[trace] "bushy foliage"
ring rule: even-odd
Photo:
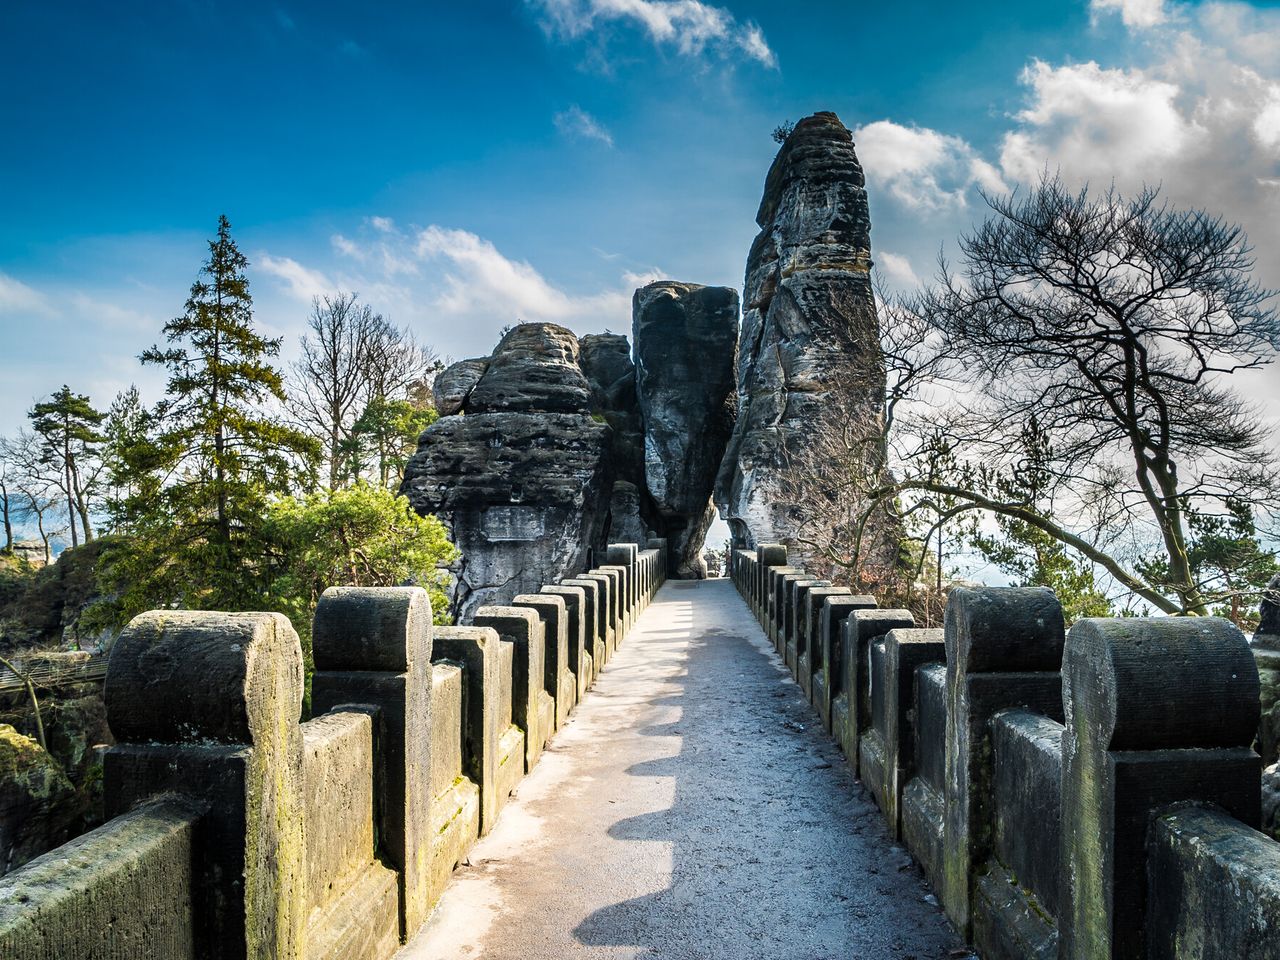
[[[437,623],[448,623],[447,574],[442,568],[456,559],[457,551],[449,541],[443,524],[433,516],[419,516],[404,498],[376,485],[359,483],[350,488],[279,499],[269,507],[262,532],[272,555],[265,598],[267,607],[289,615],[309,651],[310,624],[316,602],[326,588],[337,585],[374,587],[413,584],[428,590]]]

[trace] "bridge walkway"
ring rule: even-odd
[[[400,960],[631,958],[786,960],[926,960],[967,955],[905,850],[890,840],[878,810],[847,768],[729,580],[665,583],[581,707],[510,802],[492,834],[480,841],[457,871],[433,917],[399,955]]]

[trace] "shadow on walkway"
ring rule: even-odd
[[[644,641],[667,651],[674,640],[683,648],[686,671],[665,680],[640,712],[658,715],[637,735],[673,739],[674,755],[631,765],[629,776],[674,778],[674,799],[670,808],[618,821],[607,832],[618,841],[669,844],[671,851],[671,878],[667,888],[595,910],[573,929],[576,940],[589,947],[640,948],[636,956],[670,958],[920,959],[945,957],[960,945],[905,851],[890,841],[878,811],[844,769],[842,757],[765,644],[763,636],[727,581],[699,584],[668,584],[667,588],[701,608],[707,600],[722,622],[711,628],[647,630]],[[698,610],[692,622],[707,621],[712,610]]]

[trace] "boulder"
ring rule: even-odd
[[[466,398],[463,408],[468,413],[513,411],[559,413],[590,413],[592,398],[591,388],[579,365],[579,345],[577,337],[564,327],[549,323],[522,323],[514,326],[505,334]]]
[[[818,113],[799,122],[782,146],[768,174],[756,221],[761,229],[751,248],[746,269],[740,351],[737,364],[738,418],[716,485],[715,501],[733,529],[735,544],[745,548],[761,542],[783,542],[802,566],[807,553],[797,539],[798,522],[780,492],[787,457],[815,449],[815,432],[827,417],[852,418],[854,424],[878,433],[884,394],[884,376],[871,278],[870,223],[863,175],[849,131],[833,113]]]
[[[576,336],[561,326],[541,324],[519,324],[506,334],[488,361],[465,361],[454,368],[447,394],[458,401],[458,412],[440,418],[423,433],[406,469],[401,489],[418,513],[438,515],[462,554],[455,568],[451,604],[458,622],[467,622],[479,606],[508,604],[515,595],[532,592],[591,566],[593,554],[604,547],[613,485],[612,430],[601,415],[592,413],[593,388],[579,365],[580,348]],[[464,384],[476,372],[475,382],[467,389]]]
[[[437,375],[432,386],[433,402],[440,416],[450,416],[462,411],[471,392],[488,368],[491,359],[486,357],[462,360],[453,364]]]
[[[643,427],[645,485],[659,518],[653,526],[669,543],[673,576],[686,579],[706,577],[706,567],[700,552],[715,511],[710,498],[735,417],[734,365],[737,346],[739,299],[733,289],[661,280],[636,291],[633,300],[633,337],[636,355],[635,379],[637,400]]]

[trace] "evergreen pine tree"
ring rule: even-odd
[[[98,470],[91,462],[102,440],[99,429],[105,415],[94,408],[87,396],[74,393],[65,385],[48,400],[36,403],[28,416],[41,443],[39,462],[49,470],[48,479],[58,486],[66,499],[72,548],[80,544],[77,521],[85,543],[92,541],[91,500]]]
[[[165,397],[152,416],[149,438],[134,438],[128,455],[135,465],[120,522],[131,534],[108,561],[107,579],[120,593],[123,616],[157,605],[203,608],[245,609],[259,596],[263,546],[260,537],[270,496],[288,493],[301,469],[313,469],[317,448],[313,440],[284,424],[268,405],[284,400],[282,377],[270,361],[278,355],[281,341],[264,337],[254,329],[246,269],[248,262],[232,240],[228,219],[223,216],[182,315],[165,324],[166,348],[153,347],[142,354],[141,362],[165,367],[169,375]]]

